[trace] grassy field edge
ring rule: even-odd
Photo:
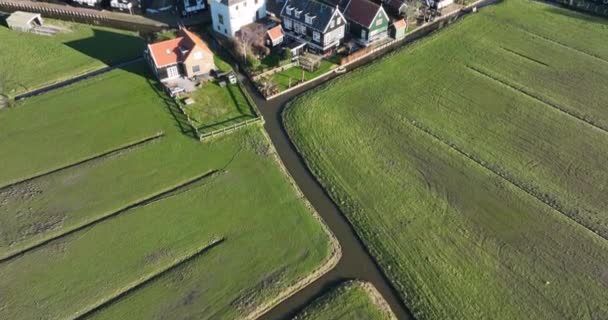
[[[270,147],[271,155],[277,165],[286,178],[293,189],[312,215],[319,223],[329,239],[330,252],[325,262],[310,274],[298,280],[274,298],[260,305],[243,319],[246,320],[253,320],[259,318],[274,307],[284,301],[309,285],[333,269],[338,263],[342,256],[342,252],[340,244],[323,219],[304,195],[293,178],[289,173],[278,154],[270,138],[264,128],[262,124],[258,123],[259,128],[264,138],[268,143]]]

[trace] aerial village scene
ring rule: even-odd
[[[608,320],[608,0],[0,0],[0,319],[141,319],[348,320],[541,319]]]

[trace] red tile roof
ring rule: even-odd
[[[195,47],[212,55],[211,51],[205,42],[193,33],[184,28],[180,30],[181,36],[174,39],[164,41],[148,45],[150,53],[153,58],[156,67],[160,67],[177,63],[182,62],[188,58],[188,54],[193,51]],[[180,48],[187,50],[186,56],[183,56]]]
[[[272,41],[279,39],[284,36],[283,31],[281,25],[278,25],[268,30],[267,33]]]
[[[351,0],[348,5],[344,13],[345,17],[365,27],[370,27],[373,21],[381,7],[377,4],[368,0]]]
[[[152,44],[148,46],[150,53],[154,60],[156,67],[159,67],[172,64],[175,64],[182,61],[181,53],[179,49],[179,45],[184,39],[185,38],[181,37]]]
[[[394,22],[393,24],[396,29],[401,29],[406,27],[407,25],[407,24],[404,19],[400,19],[400,20]]]

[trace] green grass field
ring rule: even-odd
[[[0,94],[12,96],[79,75],[105,66],[133,59],[141,56],[145,45],[145,41],[135,33],[114,29],[45,19],[46,24],[63,28],[67,31],[51,37],[24,33],[15,32],[0,24],[0,65]]]
[[[286,127],[308,164],[346,214],[419,319],[596,319],[608,314],[607,242],[608,226],[607,170],[608,154],[608,95],[608,41],[607,22],[538,3],[518,0],[508,0],[498,5],[489,7],[426,40],[343,77],[293,102],[285,114]]]
[[[20,183],[0,189],[0,257],[4,258],[25,250],[29,251],[0,263],[0,319],[73,318],[99,308],[87,317],[140,319],[163,318],[231,319],[247,316],[262,304],[274,301],[289,287],[326,264],[333,251],[328,235],[279,167],[269,142],[259,126],[253,126],[205,143],[198,142],[170,99],[154,90],[155,82],[146,79],[148,67],[142,62],[59,90],[20,102],[18,106],[0,111],[0,149],[4,158],[0,173],[0,186],[71,164],[163,132],[162,137]],[[218,238],[222,241],[210,247]]]
[[[190,105],[183,105],[183,109],[190,117],[193,121],[193,124],[202,132],[208,132],[232,125],[256,117],[255,113],[250,106],[246,98],[238,85],[234,85],[227,83],[226,87],[222,88],[216,82],[209,82],[196,91],[189,96],[196,101]]]
[[[377,320],[385,320],[394,319],[394,315],[388,310],[378,304],[377,299],[381,298],[370,283],[350,282],[336,288],[317,299],[294,317],[294,320],[349,320],[354,319]]]

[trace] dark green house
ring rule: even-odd
[[[350,0],[344,12],[344,16],[349,23],[348,25],[348,29],[354,40],[363,45],[367,46],[376,41],[384,39],[388,36],[389,17],[381,6],[369,0]]]

